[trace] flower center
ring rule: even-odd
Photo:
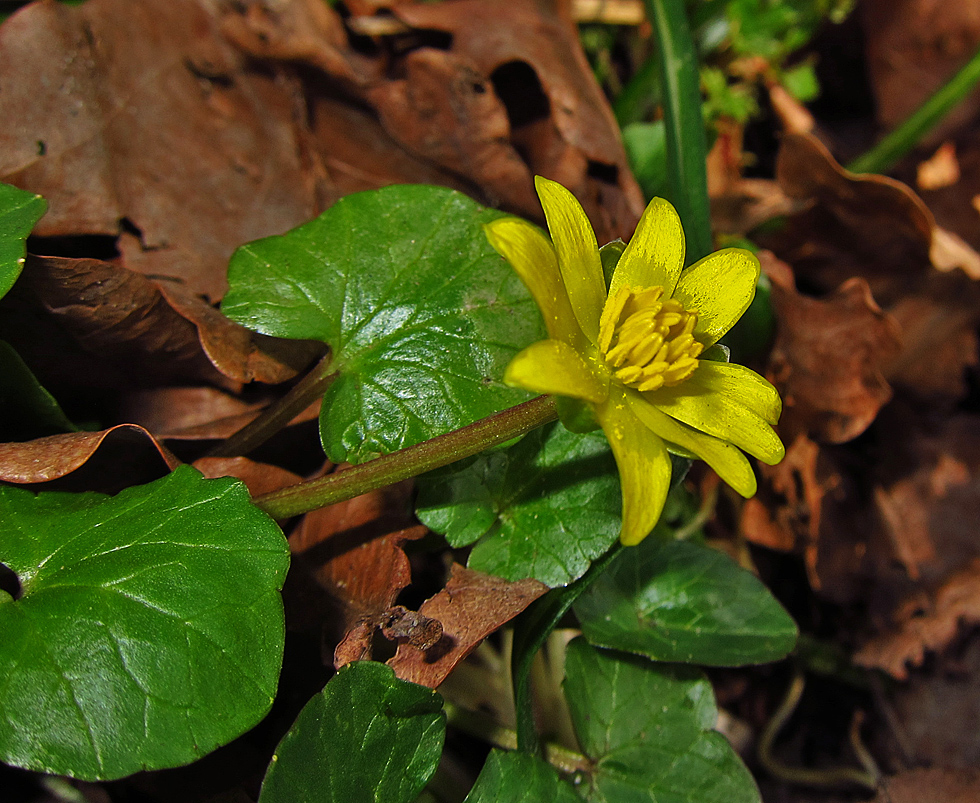
[[[705,347],[694,339],[693,331],[697,321],[697,313],[685,309],[677,299],[663,299],[663,287],[635,288],[622,286],[608,300],[602,312],[598,343],[600,351],[616,377],[624,384],[642,391],[649,391],[679,384],[692,375],[698,365],[697,357]]]

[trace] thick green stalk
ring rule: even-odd
[[[254,498],[253,502],[274,518],[280,520],[328,506],[452,463],[521,436],[557,418],[554,398],[541,396],[465,427],[416,445],[319,479],[298,484]]]
[[[535,725],[531,680],[531,667],[536,654],[565,614],[576,600],[606,568],[619,552],[622,546],[618,543],[606,553],[594,562],[585,575],[566,587],[554,589],[534,603],[518,620],[516,625],[512,658],[512,669],[517,727],[517,744],[520,751],[542,756],[542,749]]]
[[[903,122],[868,151],[847,165],[847,170],[856,173],[883,173],[891,168],[917,145],[921,139],[945,117],[980,81],[980,52],[979,50],[965,66]]]
[[[707,147],[701,104],[698,61],[686,14],[684,0],[645,0],[647,12],[658,42],[667,152],[667,184],[671,202],[679,213],[687,238],[687,263],[692,263],[708,255],[712,249],[710,217],[706,171]]]

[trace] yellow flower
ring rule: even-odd
[[[536,185],[551,235],[551,241],[534,225],[517,218],[502,218],[485,226],[490,243],[510,263],[528,287],[544,317],[549,337],[519,352],[506,369],[505,382],[534,392],[576,398],[589,406],[608,438],[620,472],[623,501],[622,543],[632,546],[645,538],[659,519],[669,489],[671,468],[668,451],[705,460],[733,489],[748,498],[756,492],[756,477],[742,450],[771,465],[782,459],[785,449],[772,428],[781,413],[781,400],[772,385],[749,368],[700,356],[731,328],[752,302],[760,269],[758,261],[749,251],[731,248],[716,252],[683,271],[685,240],[678,214],[668,202],[656,198],[649,204],[617,264],[607,292],[595,234],[580,204],[568,190],[554,182],[537,176]]]

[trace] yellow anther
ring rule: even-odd
[[[698,364],[697,358],[704,346],[695,340],[693,332],[697,322],[696,312],[685,309],[680,301],[671,298],[663,300],[663,287],[633,288],[621,286],[607,302],[601,315],[598,345],[603,357],[623,384],[645,391],[676,385],[691,376]]]

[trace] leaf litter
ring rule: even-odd
[[[539,173],[563,182],[581,199],[602,241],[629,236],[643,205],[609,108],[593,79],[564,5],[542,3],[500,8],[475,0],[447,3],[348,2],[342,12],[318,0],[276,3],[179,0],[159,5],[92,0],[75,8],[47,1],[28,5],[0,26],[0,114],[0,179],[45,196],[51,208],[35,229],[23,278],[0,304],[0,332],[86,431],[0,445],[2,480],[11,484],[111,492],[162,476],[183,460],[213,475],[239,476],[258,494],[310,477],[323,452],[282,435],[257,454],[221,460],[205,456],[209,443],[228,437],[284,392],[320,353],[316,346],[258,336],[229,321],[213,305],[224,295],[226,263],[236,246],[302,224],[348,193],[399,183],[436,183],[541,222],[531,179]],[[855,664],[884,672],[899,682],[882,705],[895,707],[907,727],[905,764],[936,762],[926,786],[949,784],[950,801],[977,789],[976,777],[955,773],[977,755],[976,731],[954,726],[974,712],[962,687],[980,675],[975,656],[980,612],[980,549],[975,534],[980,453],[977,389],[980,313],[980,153],[971,129],[977,99],[966,102],[892,177],[849,175],[835,160],[858,152],[843,134],[770,86],[769,94],[787,128],[769,177],[745,176],[737,124],[723,142],[734,151],[713,160],[716,234],[749,233],[762,246],[776,323],[775,339],[756,359],[786,400],[780,430],[788,455],[778,467],[760,466],[760,494],[710,526],[802,565],[807,609],[828,605],[847,616],[820,632],[853,653]],[[307,625],[329,666],[387,651],[398,676],[435,687],[482,641],[544,591],[533,581],[509,583],[444,560],[408,512],[409,486],[400,486],[308,515],[291,531],[293,621]],[[927,2],[865,0],[858,11],[880,125],[891,127],[943,80],[980,41],[975,19],[960,7],[938,15]],[[921,790],[922,777],[904,770],[887,781],[889,800]],[[898,771],[896,729],[878,725],[878,748]],[[783,228],[758,228],[781,215]]]

